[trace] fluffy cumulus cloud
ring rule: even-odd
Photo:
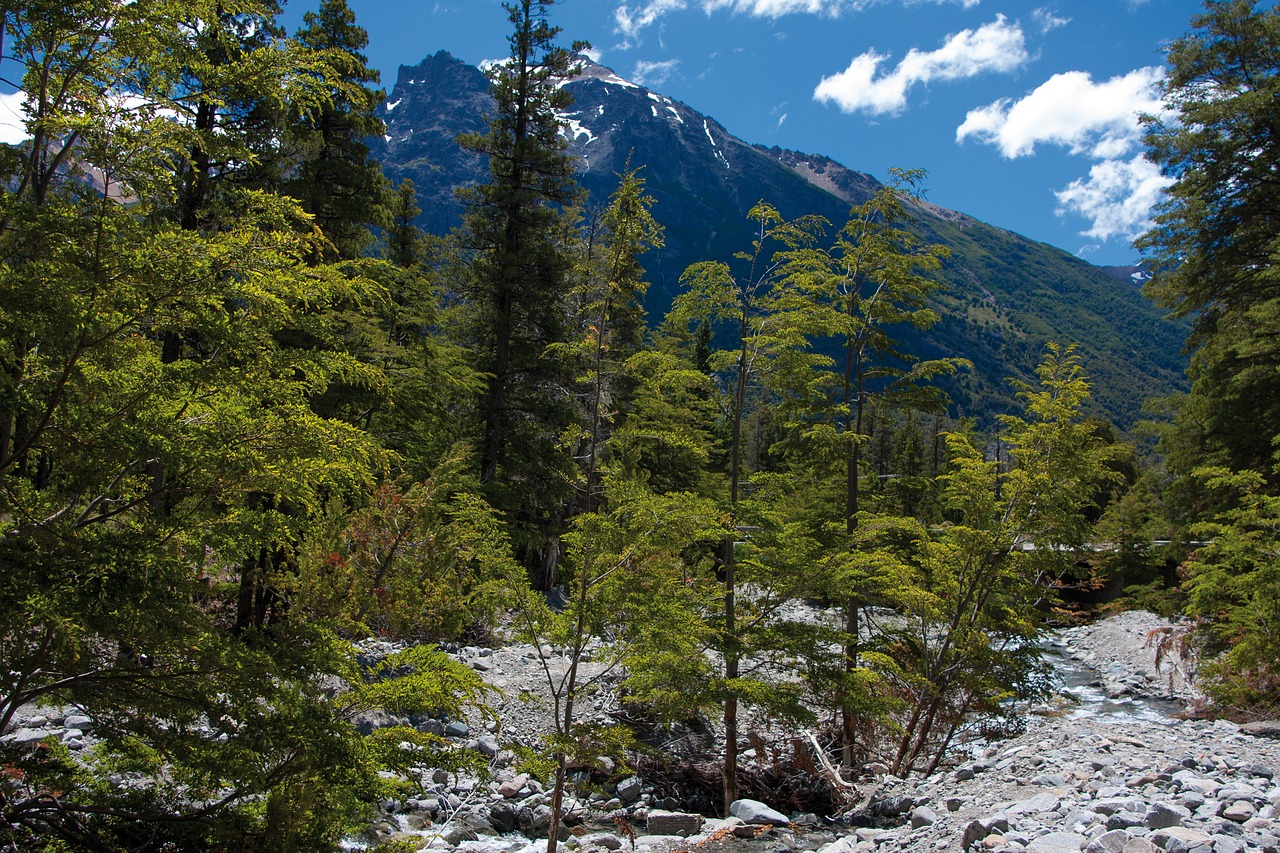
[[[635,40],[641,32],[667,14],[696,7],[708,14],[718,11],[726,11],[758,17],[773,18],[800,13],[834,16],[850,11],[857,11],[883,0],[646,0],[638,3],[623,2],[614,10],[615,30],[629,42]],[[965,8],[976,6],[981,0],[922,0],[926,2],[956,3]],[[906,2],[921,2],[921,0],[906,0]]]
[[[1099,159],[1121,156],[1136,147],[1142,137],[1138,114],[1160,112],[1159,84],[1163,78],[1162,69],[1149,66],[1096,84],[1088,73],[1075,71],[1057,74],[1019,101],[1004,99],[970,111],[956,133],[957,142],[973,138],[996,146],[1006,158],[1031,155],[1038,144],[1055,144],[1068,147],[1073,153],[1087,153]]]
[[[1011,72],[1029,60],[1023,32],[1017,23],[1009,23],[1002,14],[995,20],[976,29],[967,29],[949,36],[940,48],[932,51],[913,49],[888,73],[877,76],[881,65],[888,57],[871,50],[854,58],[844,71],[822,79],[814,91],[814,98],[820,101],[833,102],[846,112],[865,111],[874,114],[899,113],[906,107],[908,90],[917,85],[971,77],[987,72]]]
[[[1056,193],[1060,213],[1072,213],[1087,219],[1092,225],[1081,234],[1099,240],[1122,238],[1132,241],[1151,226],[1150,213],[1160,198],[1161,192],[1173,182],[1161,173],[1159,168],[1139,154],[1128,160],[1119,159],[1103,161],[1093,166],[1088,178],[1078,179]]]
[[[1141,147],[1142,131],[1139,115],[1162,113],[1160,87],[1165,71],[1149,66],[1097,83],[1087,73],[1075,71],[1057,74],[1020,100],[1004,99],[970,111],[956,133],[958,143],[971,139],[994,145],[1006,158],[1029,156],[1041,145],[1055,145],[1097,161],[1086,178],[1078,179],[1056,193],[1059,213],[1083,216],[1091,224],[1082,234],[1096,239],[1133,238],[1150,226],[1150,211],[1169,182],[1156,167],[1134,152]]]

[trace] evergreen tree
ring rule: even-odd
[[[576,203],[580,193],[557,113],[569,105],[571,94],[559,85],[576,71],[570,52],[553,43],[559,30],[546,21],[552,0],[523,0],[505,4],[512,27],[509,60],[495,64],[488,70],[497,111],[486,133],[461,135],[459,144],[488,158],[491,182],[462,192],[468,207],[464,239],[474,256],[466,284],[477,369],[487,377],[479,408],[481,424],[480,476],[499,507],[510,513],[523,541],[519,543],[529,563],[535,562],[565,501],[565,476],[555,444],[573,416],[568,402],[558,390],[567,384],[566,366],[547,349],[568,339],[568,317],[565,309],[570,261],[556,237],[561,208]]]
[[[1148,155],[1173,182],[1157,212],[1156,225],[1138,244],[1154,256],[1156,273],[1147,289],[1181,315],[1194,317],[1193,353],[1190,371],[1193,401],[1184,409],[1182,423],[1195,442],[1192,465],[1209,462],[1271,476],[1273,437],[1280,432],[1280,350],[1274,343],[1280,326],[1280,191],[1271,166],[1280,159],[1280,121],[1274,106],[1280,95],[1280,9],[1243,0],[1213,0],[1191,21],[1195,29],[1169,46],[1170,75],[1165,83],[1165,102],[1169,117],[1146,117]]]
[[[746,522],[740,515],[749,473],[745,464],[745,428],[752,391],[776,367],[790,377],[802,372],[796,361],[812,362],[802,354],[808,348],[808,337],[826,330],[826,316],[803,291],[804,275],[812,259],[811,248],[823,230],[824,221],[812,215],[786,222],[774,207],[761,201],[747,215],[757,228],[750,249],[737,254],[735,267],[716,260],[691,265],[681,277],[688,290],[676,297],[668,323],[683,329],[720,322],[730,325],[737,348],[710,353],[709,367],[725,376],[728,431],[728,510],[731,532]],[[723,773],[724,809],[738,798],[738,709],[743,696],[770,701],[769,684],[742,672],[743,661],[753,653],[752,640],[769,644],[769,630],[752,630],[765,625],[780,600],[767,585],[775,563],[767,558],[750,560],[742,565],[752,571],[741,578],[736,532],[721,542],[720,566],[723,588],[723,607],[719,619],[717,649],[724,659],[723,676],[714,683],[721,694],[726,743]],[[741,586],[758,583],[747,618],[739,619]]]
[[[289,132],[291,153],[299,162],[282,183],[283,190],[298,199],[303,209],[314,216],[316,224],[333,245],[336,257],[344,259],[359,257],[371,239],[368,227],[379,222],[385,181],[378,163],[370,160],[366,138],[383,133],[383,124],[372,112],[385,93],[368,87],[379,82],[379,72],[368,68],[362,51],[368,44],[367,33],[355,23],[355,16],[344,0],[323,0],[317,12],[307,12],[296,38],[299,44],[319,55],[330,68],[324,79],[330,94],[324,103],[297,116]]]

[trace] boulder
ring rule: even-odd
[[[750,799],[740,799],[735,801],[730,805],[729,814],[741,820],[744,824],[753,825],[787,825],[789,821],[787,816],[773,809],[762,802]]]
[[[1240,732],[1258,737],[1280,738],[1280,721],[1276,720],[1258,721],[1243,724],[1238,727]]]
[[[1106,832],[1089,842],[1085,849],[1085,853],[1122,853],[1132,836],[1125,830],[1119,829]]]
[[[1032,840],[1026,847],[1027,853],[1079,853],[1084,846],[1086,840],[1084,836],[1073,832],[1051,832]]]
[[[649,813],[646,826],[649,833],[659,835],[673,835],[685,837],[695,834],[701,829],[703,821],[702,815],[664,810],[656,810]]]
[[[912,828],[919,828],[925,826],[931,826],[939,820],[937,813],[927,807],[922,806],[914,809],[911,814],[910,820]]]
[[[1243,823],[1256,816],[1256,809],[1252,802],[1241,799],[1230,803],[1221,813],[1222,817],[1238,823]]]
[[[1191,816],[1190,810],[1180,805],[1159,802],[1151,805],[1145,813],[1145,825],[1151,829],[1160,829],[1179,825]]]
[[[1212,843],[1211,836],[1204,832],[1186,827],[1177,826],[1158,830],[1152,833],[1149,838],[1152,843],[1170,853],[1187,853],[1202,845],[1208,848]]]
[[[639,799],[643,789],[642,781],[637,777],[631,776],[618,783],[616,790],[617,797],[624,803],[632,803]]]

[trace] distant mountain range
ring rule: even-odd
[[[942,320],[926,333],[903,332],[908,348],[923,357],[960,356],[973,360],[974,369],[950,381],[958,414],[986,416],[1013,406],[1009,377],[1030,378],[1047,341],[1078,344],[1094,387],[1095,411],[1127,429],[1139,417],[1143,400],[1184,388],[1186,324],[1170,321],[1139,292],[1142,273],[1138,268],[1099,268],[1059,249],[929,203],[916,205],[914,227],[925,241],[947,244],[953,254],[938,276],[947,287],[935,298]],[[868,199],[881,185],[876,179],[822,156],[751,145],[733,136],[714,120],[681,103],[626,80],[603,66],[585,60],[583,74],[566,84],[576,101],[564,117],[571,150],[580,162],[580,180],[595,205],[605,204],[626,164],[642,167],[648,193],[655,198],[654,214],[666,229],[666,247],[644,258],[651,285],[647,306],[652,321],[660,318],[679,289],[679,276],[691,262],[728,259],[750,244],[746,213],[758,200],[769,201],[787,218],[815,212],[829,219],[837,230],[847,220],[850,206]],[[453,189],[488,179],[485,162],[456,146],[458,133],[484,130],[493,107],[484,73],[442,51],[413,67],[403,66],[381,112],[387,134],[372,146],[390,179],[413,178],[424,212],[419,224],[432,233],[444,233],[461,222],[462,210]]]

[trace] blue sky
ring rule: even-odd
[[[1079,254],[1097,264],[1126,264],[1137,259],[1130,238],[1141,231],[1162,183],[1156,171],[1142,160],[1136,111],[1157,109],[1164,45],[1186,32],[1201,3],[1185,0],[734,0],[559,0],[550,12],[565,45],[580,38],[591,42],[597,59],[620,74],[711,115],[741,139],[829,156],[852,168],[883,177],[891,166],[927,169],[929,200]],[[500,0],[348,0],[370,37],[368,56],[390,90],[400,64],[413,64],[442,48],[472,64],[505,55],[508,26]],[[294,22],[319,0],[290,0],[287,17]]]
[[[1190,18],[1202,9],[1198,0],[640,0],[559,0],[550,11],[565,46],[582,38],[593,43],[593,57],[622,75],[706,113],[748,142],[822,154],[883,179],[890,166],[927,169],[929,200],[1108,265],[1136,261],[1130,239],[1142,231],[1163,183],[1157,171],[1142,159],[1137,112],[1158,110],[1164,46],[1188,30]],[[416,64],[442,48],[473,64],[505,56],[509,25],[500,0],[347,0],[371,38],[367,54],[389,91],[399,66]],[[0,95],[0,139],[11,135],[3,125],[18,125],[17,95]],[[288,0],[284,22],[292,30],[320,0]]]

